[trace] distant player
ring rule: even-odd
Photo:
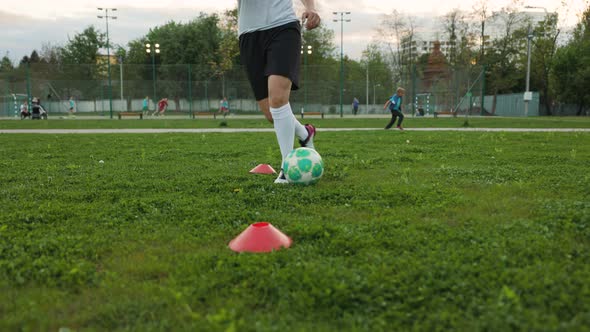
[[[70,116],[73,116],[73,113],[76,113],[76,104],[74,100],[73,96],[70,96],[69,101],[69,112]]]
[[[224,97],[220,102],[220,106],[219,113],[225,117],[229,112],[229,103],[226,97]]]
[[[355,97],[354,97],[352,105],[353,109],[353,115],[357,115],[358,111],[359,104],[359,100]]]
[[[147,115],[149,112],[149,98],[147,95],[144,100],[143,98],[142,105],[142,111],[144,115]]]
[[[395,123],[397,117],[399,117],[398,124],[397,122],[397,127],[399,130],[403,130],[402,123],[404,119],[404,116],[402,112],[402,105],[403,97],[405,94],[405,89],[399,87],[396,92],[385,104],[383,110],[389,108],[392,115],[391,121],[389,123],[384,129],[390,129]]]
[[[163,98],[158,102],[157,109],[153,114],[154,115],[164,115],[164,113],[167,109],[168,105],[168,98]]]
[[[242,62],[245,66],[248,78],[259,106],[268,121],[274,124],[275,131],[283,160],[293,150],[295,135],[302,146],[314,149],[313,140],[315,134],[315,127],[310,124],[302,125],[294,116],[289,102],[290,90],[298,90],[299,80],[299,71],[301,51],[301,25],[295,13],[292,0],[238,0],[238,22],[240,53]],[[302,16],[306,29],[314,29],[321,23],[313,0],[301,0],[305,8]],[[282,170],[274,183],[288,183]]]
[[[25,101],[21,104],[20,109],[20,115],[21,119],[23,119],[31,116],[31,114],[28,110],[28,106],[26,101]]]

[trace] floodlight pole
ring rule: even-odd
[[[366,79],[366,111],[368,115],[369,105],[369,61],[367,58]]]
[[[115,16],[109,16],[109,9],[112,11],[117,11],[117,8],[96,8],[100,11],[104,10],[105,14],[104,16],[98,15],[100,16],[96,16],[101,19],[104,17],[106,21],[106,33],[107,39],[106,43],[107,49],[107,68],[108,72],[109,100],[110,118],[113,119],[113,111],[112,94],[111,71],[110,60],[111,62],[110,55],[110,50],[109,31],[109,27],[108,22],[109,18],[114,20],[118,18]]]
[[[308,55],[312,55],[312,46],[308,45],[304,48],[302,44],[302,46],[301,53],[304,58],[304,103],[303,112],[307,111],[306,110],[308,98],[308,88],[307,83],[308,69],[307,71],[308,63]]]
[[[526,83],[526,87],[524,101],[524,116],[526,117],[528,116],[529,104],[529,100],[528,96],[530,88],[530,77],[531,55],[531,46],[532,32],[530,24],[529,24],[527,36],[527,64]]]
[[[118,60],[119,60],[120,68],[120,88],[121,92],[120,93],[121,101],[124,102],[124,93],[123,74],[123,58],[121,55]]]
[[[340,77],[340,116],[342,119],[343,115],[343,100],[344,80],[344,76],[343,53],[343,24],[346,20],[346,22],[351,22],[351,20],[349,19],[344,19],[344,14],[349,15],[352,13],[350,12],[333,12],[334,15],[340,15],[340,19],[333,19],[334,23],[340,21],[341,25],[341,45],[340,60],[341,64]]]
[[[151,54],[152,65],[153,83],[153,98],[155,106],[157,104],[156,87],[156,76],[155,57],[156,53],[160,54],[160,45],[157,43],[153,43],[149,42],[145,44],[146,48],[146,53]]]

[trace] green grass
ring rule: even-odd
[[[62,120],[58,119],[50,119],[49,121],[9,120],[0,121],[0,129],[65,129],[114,128],[208,128],[227,127],[221,124],[226,122],[228,128],[271,128],[270,124],[261,116],[260,119],[240,119],[239,117],[223,119],[198,119],[194,120],[182,119],[161,119],[135,120],[131,119],[117,120],[95,120],[69,119]],[[590,117],[551,117],[517,118],[476,117],[468,119],[469,127],[480,128],[590,128]],[[301,121],[310,121],[319,128],[349,128],[353,127],[370,128],[383,128],[388,122],[388,118],[347,118],[326,119],[310,118]],[[412,118],[407,116],[404,125],[408,128],[429,128],[434,127],[453,128],[464,127],[465,117],[449,118]]]
[[[80,331],[281,331],[532,330],[589,330],[590,316],[590,133],[561,133],[391,132],[320,132],[316,144],[326,163],[325,177],[315,186],[273,186],[274,177],[247,173],[260,162],[277,166],[280,158],[273,133],[200,134],[0,135],[0,294],[0,331],[57,331],[61,326]],[[226,244],[253,222],[269,221],[295,241],[290,249],[266,254],[235,254]],[[143,122],[114,121],[107,124]]]

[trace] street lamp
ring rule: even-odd
[[[101,19],[105,18],[106,22],[106,35],[107,39],[106,43],[107,49],[107,67],[108,73],[109,99],[110,117],[112,120],[113,116],[112,93],[111,77],[110,54],[109,28],[108,22],[109,18],[116,21],[117,17],[115,16],[109,16],[109,10],[113,11],[113,12],[118,10],[115,8],[100,8],[100,7],[96,10],[104,11],[105,15],[98,15],[97,18]]]
[[[526,117],[528,116],[529,104],[530,100],[532,100],[532,93],[528,90],[530,90],[530,78],[531,56],[531,43],[533,36],[532,28],[530,22],[528,26],[527,39],[527,65],[526,84],[526,88],[524,96],[524,116]],[[525,6],[525,8],[530,9],[543,9],[545,12],[546,17],[548,13],[546,8],[538,6]]]
[[[153,82],[153,96],[154,104],[158,103],[157,102],[156,91],[156,77],[155,60],[155,56],[156,54],[160,54],[160,46],[158,43],[152,44],[148,42],[148,43],[145,44],[146,49],[146,53],[151,55],[152,62]]]
[[[351,22],[351,20],[349,19],[344,19],[344,14],[349,15],[352,13],[350,12],[333,12],[334,15],[340,15],[340,19],[333,19],[334,22],[341,22],[341,49],[340,56],[341,54],[340,60],[341,64],[340,81],[340,116],[342,119],[343,115],[343,103],[344,77],[343,54],[343,23],[346,22]]]
[[[307,49],[304,53],[304,48],[302,44],[301,51],[302,56],[303,54],[304,60],[304,103],[303,112],[307,111],[306,110],[307,100],[307,93],[308,89],[307,84],[307,78],[308,74],[307,73],[308,55],[312,55],[312,47],[311,45],[307,45],[306,49]]]
[[[376,105],[375,90],[376,87],[380,87],[382,85],[380,84],[374,84],[373,87],[373,105]]]

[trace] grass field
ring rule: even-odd
[[[46,135],[16,134],[0,135],[0,331],[56,331],[63,327],[78,331],[353,331],[458,330],[473,331],[545,330],[584,331],[590,327],[590,133],[540,133],[404,132],[379,130],[358,132],[320,132],[315,143],[326,164],[325,176],[315,187],[273,186],[274,177],[247,173],[259,163],[271,163],[276,169],[280,157],[273,133]],[[253,222],[269,221],[294,240],[292,248],[267,254],[236,254],[227,248],[228,242]],[[219,121],[164,121],[98,121],[92,125],[141,127],[147,124],[160,126],[219,126]],[[45,128],[79,128],[93,121],[50,121],[45,122],[23,121],[0,121],[0,128]],[[562,119],[533,122],[539,126],[589,127],[590,122]],[[385,119],[368,119],[333,126],[352,127],[381,127]],[[263,121],[245,120],[244,126],[268,127]],[[436,119],[438,127],[462,119]],[[337,120],[316,121],[320,127]],[[509,127],[527,124],[511,120]]]
[[[240,128],[272,128],[269,124],[261,115],[259,119],[245,119],[238,116],[225,119],[198,119],[194,120],[161,118],[141,120],[84,120],[80,118],[74,119],[51,119],[47,121],[14,120],[6,121],[0,121],[0,129],[22,129],[26,128],[39,129],[64,129],[111,128],[213,128],[217,127]],[[546,117],[524,118],[474,117],[468,119],[468,127],[482,128],[590,128],[590,117]],[[357,118],[347,117],[342,119],[323,119],[313,118],[300,120],[304,122],[310,121],[319,128],[383,128],[388,122],[388,118]],[[443,128],[463,127],[466,119],[462,117],[452,118],[416,118],[406,117],[404,125],[408,128],[430,128],[434,127]]]

